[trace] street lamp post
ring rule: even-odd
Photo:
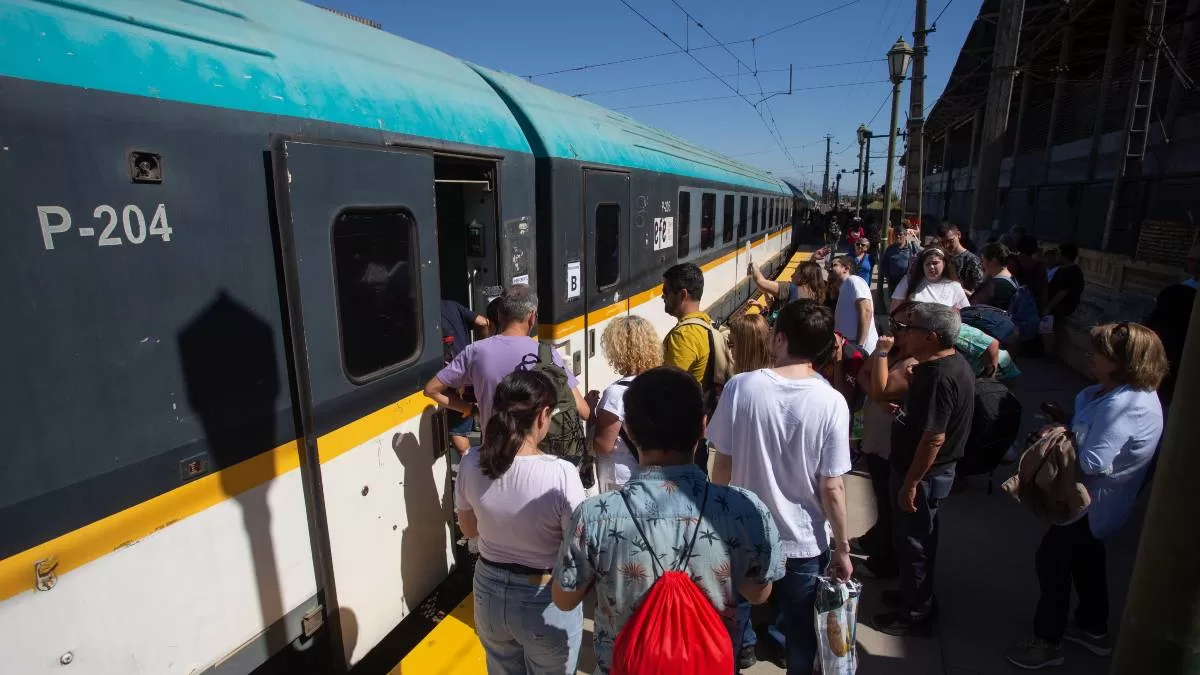
[[[890,78],[893,84],[891,118],[888,137],[887,165],[885,176],[883,226],[877,261],[882,261],[889,237],[895,157],[895,149],[899,111],[899,98],[901,86],[906,76],[914,50],[900,37],[887,53]],[[885,288],[884,274],[878,276],[878,293],[881,307],[887,303]]]
[[[856,215],[861,216],[862,196],[864,190],[863,186],[866,180],[866,174],[864,166],[864,146],[867,141],[870,132],[865,124],[860,124],[856,133],[859,146],[858,173],[856,184]]]

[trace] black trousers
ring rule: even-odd
[[[1075,614],[1076,624],[1086,632],[1097,635],[1107,634],[1109,605],[1106,569],[1106,552],[1104,544],[1092,534],[1087,516],[1076,522],[1063,526],[1051,526],[1043,538],[1036,554],[1036,569],[1040,587],[1040,595],[1035,615],[1034,635],[1053,644],[1059,644],[1066,629],[1073,585],[1079,601]]]
[[[938,515],[941,502],[950,494],[955,475],[954,464],[932,467],[918,484],[915,501],[916,512],[910,513],[900,509],[898,497],[893,497],[893,538],[900,568],[900,588],[910,617],[917,621],[928,617],[932,609],[937,548],[940,529]],[[893,466],[890,483],[893,495],[898,496],[906,478],[906,473]]]
[[[871,454],[864,454],[877,508],[877,519],[873,526],[860,538],[863,547],[870,558],[871,567],[878,572],[884,572],[895,568],[897,563],[893,538],[892,511],[897,495],[891,491],[890,482],[891,469],[888,459]]]

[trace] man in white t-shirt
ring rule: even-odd
[[[772,514],[778,528],[787,574],[776,583],[774,597],[783,633],[789,674],[811,674],[817,646],[813,608],[818,576],[827,573],[842,581],[852,573],[842,475],[850,471],[849,412],[845,398],[817,373],[816,368],[830,357],[834,348],[834,322],[830,310],[808,299],[787,304],[777,316],[773,344],[776,367],[739,374],[728,381],[708,429],[709,441],[717,453],[711,481],[745,488],[760,498]]]
[[[869,284],[856,274],[857,265],[852,256],[843,255],[835,258],[832,264],[832,273],[841,285],[834,315],[836,331],[844,337],[861,346],[864,352],[869,355],[875,348],[878,336],[874,320],[874,310],[873,301]]]

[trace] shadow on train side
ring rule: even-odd
[[[407,523],[402,533],[401,551],[415,550],[415,548],[432,546],[434,550],[445,550],[447,543],[447,523],[451,516],[446,510],[446,505],[439,496],[434,477],[435,453],[427,446],[422,446],[418,437],[411,432],[392,436],[392,448],[403,469],[402,490]],[[412,613],[433,589],[421,585],[422,580],[446,578],[450,571],[445,557],[401,555],[401,576],[404,587],[404,602]],[[422,412],[421,430],[431,427],[435,409],[431,406]]]
[[[271,513],[267,500],[269,483],[246,490],[244,485],[230,483],[237,480],[235,472],[222,471],[243,458],[271,449],[276,439],[276,403],[282,389],[278,376],[278,358],[270,325],[222,290],[213,301],[179,332],[178,343],[189,404],[201,421],[214,470],[219,472],[225,494],[233,495],[242,511],[244,529],[250,546],[263,625],[273,625],[285,612],[271,532]],[[285,635],[268,636],[268,645],[274,651],[288,643]]]
[[[271,514],[267,500],[269,483],[246,490],[227,469],[240,459],[271,449],[276,441],[276,403],[283,389],[278,377],[278,358],[270,325],[223,290],[178,333],[177,340],[189,405],[201,421],[212,467],[222,479],[222,490],[236,501],[241,510],[244,530],[250,547],[261,617],[264,625],[274,627],[265,635],[268,648],[273,651],[283,648],[288,641],[282,625],[275,622],[285,612],[271,532]]]

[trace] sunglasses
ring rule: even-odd
[[[931,332],[929,329],[911,324],[902,322],[894,318],[893,317],[890,321],[892,332],[895,333],[904,331],[915,330]]]

